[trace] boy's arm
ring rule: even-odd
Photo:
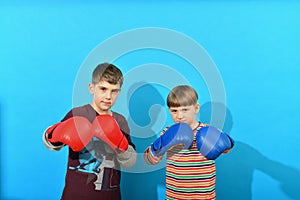
[[[175,146],[179,146],[182,148],[190,148],[192,145],[194,136],[193,131],[189,125],[185,123],[178,123],[168,127],[162,131],[161,136],[158,138],[145,150],[144,155],[144,159],[147,164],[157,164],[162,158],[165,152],[166,152],[170,149],[171,149]]]
[[[214,160],[218,158],[221,154],[225,154],[227,153],[233,148],[234,144],[234,140],[227,134],[223,132],[217,128],[212,126],[206,126],[199,129],[196,134],[196,145],[200,153],[208,159],[210,160]]]
[[[158,156],[154,156],[151,152],[151,146],[150,146],[145,150],[144,155],[144,160],[147,164],[152,165],[154,165],[158,163],[162,160],[163,156],[164,155]]]
[[[46,148],[50,150],[54,150],[58,151],[62,149],[66,145],[61,142],[51,143],[49,140],[49,131],[52,132],[59,123],[55,123],[57,124],[52,125],[45,129],[44,133],[42,135],[42,140]],[[70,118],[73,117],[73,113],[72,110],[70,110],[61,121],[61,122]]]
[[[110,115],[99,115],[94,119],[92,127],[93,132],[94,136],[100,139],[111,147],[111,149],[115,151],[117,155],[117,159],[119,163],[122,167],[126,168],[130,167],[135,164],[137,155],[135,150],[134,145],[131,141],[129,134],[129,129],[127,125],[127,122],[122,118],[123,121],[119,124],[121,124],[123,128],[127,129],[124,131],[120,128],[118,123],[114,117]]]
[[[48,136],[47,129],[48,131],[51,127],[51,126],[47,128],[44,132],[42,136],[42,140],[47,149],[52,150],[54,150],[59,151],[61,148],[65,146],[65,144],[61,143],[56,143],[54,144],[49,141]]]
[[[89,143],[93,136],[91,130],[91,124],[87,118],[78,116],[74,116],[66,120],[53,125],[48,128],[43,135],[43,138],[45,145],[46,143],[46,147],[52,150],[60,150],[63,145],[64,144],[69,146],[73,151],[78,152],[80,151]]]
[[[132,166],[136,163],[136,159],[137,155],[135,149],[130,145],[129,144],[127,150],[122,153],[118,154],[117,155],[117,159],[121,166],[125,168],[131,167]]]

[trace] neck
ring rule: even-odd
[[[191,127],[193,131],[199,126],[199,122],[195,121],[195,122],[191,124]]]
[[[103,114],[107,114],[112,115],[112,111],[110,110],[103,110],[98,108],[94,103],[90,103],[90,104],[95,111],[100,115]]]

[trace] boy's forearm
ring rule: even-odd
[[[130,145],[129,145],[126,151],[120,154],[118,154],[117,159],[121,166],[125,168],[126,168],[130,167],[136,163],[136,157],[137,157],[135,149]]]
[[[163,156],[163,155],[158,157],[153,155],[151,152],[151,146],[149,146],[144,152],[144,159],[146,163],[150,165],[154,165],[158,163],[162,160]]]
[[[55,145],[48,141],[48,137],[47,136],[48,134],[46,132],[48,128],[44,131],[44,132],[42,136],[42,138],[43,142],[47,149],[51,150],[55,150],[57,151],[61,149],[61,148],[65,146],[64,144]]]

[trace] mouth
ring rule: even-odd
[[[111,105],[111,102],[101,102],[105,105]]]

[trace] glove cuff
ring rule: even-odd
[[[121,153],[125,152],[128,148],[128,142],[125,136],[123,135],[122,139],[121,140],[119,145],[118,146],[117,152],[119,149],[120,153]]]

